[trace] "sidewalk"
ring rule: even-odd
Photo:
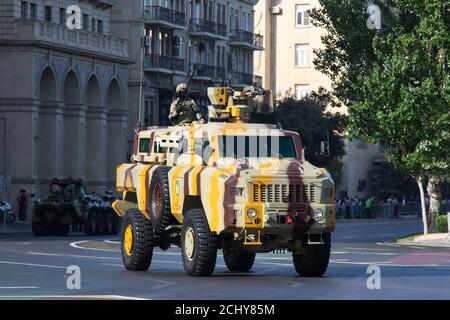
[[[410,240],[400,240],[402,239],[397,240],[396,244],[409,245],[429,247],[441,247],[450,248],[450,235],[447,233],[432,233],[434,234],[422,235],[414,237],[414,239]]]
[[[10,234],[27,233],[31,233],[32,231],[31,225],[31,221],[19,221],[21,222],[7,223],[6,226],[6,232],[5,232],[3,223],[0,223],[0,235],[3,234]]]

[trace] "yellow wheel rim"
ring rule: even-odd
[[[186,230],[184,245],[185,253],[188,260],[191,261],[193,260],[195,252],[195,235],[194,231],[190,226],[187,231]]]
[[[127,255],[129,256],[132,254],[133,244],[133,229],[131,225],[128,225],[125,230],[124,239],[124,248]]]

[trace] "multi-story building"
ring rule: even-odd
[[[110,11],[116,0],[93,0],[89,1],[75,0],[1,0],[0,5],[0,174],[12,177],[12,188],[6,197],[14,200],[19,189],[23,188],[39,197],[46,193],[50,181],[55,177],[84,178],[91,189],[101,189],[113,184],[116,165],[126,159],[127,126],[128,108],[127,98],[128,66],[131,62],[128,52],[127,41],[110,35]],[[77,5],[81,10],[81,30],[66,27],[67,7]]]
[[[130,51],[132,58],[143,63],[137,63],[130,68],[129,96],[131,105],[135,107],[130,118],[130,125],[134,126],[139,118],[144,126],[168,124],[168,115],[174,92],[177,84],[188,81],[189,76],[194,70],[190,85],[190,91],[203,113],[207,113],[207,87],[225,80],[230,80],[234,86],[253,85],[253,51],[262,49],[262,37],[253,33],[253,7],[258,0],[141,0],[130,2],[123,1],[113,12],[112,28],[130,40]]]
[[[332,90],[332,81],[325,75],[315,69],[313,63],[313,50],[322,46],[321,40],[324,30],[313,26],[310,19],[308,10],[320,5],[318,0],[260,0],[255,7],[255,32],[264,36],[264,51],[258,51],[255,55],[255,75],[263,83],[263,87],[268,88],[279,95],[283,95],[289,92],[300,99],[310,92],[315,91],[322,87]],[[356,195],[364,198],[370,191],[370,185],[368,185],[368,173],[372,166],[373,159],[384,156],[378,146],[369,145],[358,141],[352,141],[346,140],[346,154],[342,159],[344,166],[342,180],[338,187],[339,191],[352,197]],[[346,112],[344,107],[340,112]]]

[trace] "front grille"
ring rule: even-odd
[[[315,202],[315,186],[312,184],[303,185],[305,184],[252,184],[253,196],[253,202],[286,203],[292,203]]]

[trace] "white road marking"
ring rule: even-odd
[[[0,289],[40,289],[40,287],[36,286],[13,286],[9,287],[0,287]]]
[[[385,251],[390,249],[378,248],[369,248],[353,247],[343,247],[343,249],[358,250],[364,249],[364,250],[381,251]]]
[[[152,299],[147,299],[135,297],[126,296],[118,295],[18,295],[14,296],[0,296],[0,299],[62,299],[60,298],[67,299],[113,299],[134,300],[150,300]]]
[[[289,281],[294,284],[289,285],[290,288],[298,288],[304,285],[304,283],[300,282]]]
[[[334,251],[336,252],[331,252],[331,254],[348,254],[371,255],[384,255],[389,256],[398,255],[397,253],[379,252],[360,252],[338,251]]]
[[[27,254],[31,255],[35,255],[50,256],[63,256],[63,254],[50,253],[36,252],[27,252]]]
[[[114,244],[121,244],[121,241],[111,240],[104,240],[104,242]]]
[[[422,247],[409,245],[405,244],[390,243],[382,242],[377,242],[376,244],[381,246],[398,247],[406,247],[418,249],[422,249],[422,250],[426,249],[426,247]]]
[[[136,277],[131,277],[133,278],[143,280],[156,282],[161,284],[150,288],[153,290],[156,290],[164,288],[170,286],[178,284],[175,282],[162,280],[152,279],[154,278]]]
[[[399,267],[438,267],[441,265],[435,264],[394,264],[391,262],[375,262],[377,261],[371,262],[358,262],[335,260],[333,259],[329,261],[329,263],[344,264],[366,265],[376,265],[380,266]]]
[[[4,261],[0,261],[0,264],[10,264],[15,265],[32,266],[37,267],[54,268],[63,269],[67,269],[67,267],[65,266],[47,265],[40,264],[24,263],[20,262]]]
[[[89,241],[94,241],[92,240],[81,240],[83,241],[78,241],[70,243],[70,246],[79,249],[91,250],[98,251],[116,252],[120,252],[120,250],[103,249],[101,248],[92,248],[84,247],[80,246],[81,243],[85,243]],[[98,241],[102,241],[100,240],[95,240]]]
[[[258,261],[259,264],[263,264],[274,265],[287,267],[291,267],[294,265],[290,264],[277,263],[271,262],[264,262]]]
[[[272,273],[273,272],[277,270],[275,269],[267,269],[267,270],[256,272],[255,274],[259,275],[263,275]]]

